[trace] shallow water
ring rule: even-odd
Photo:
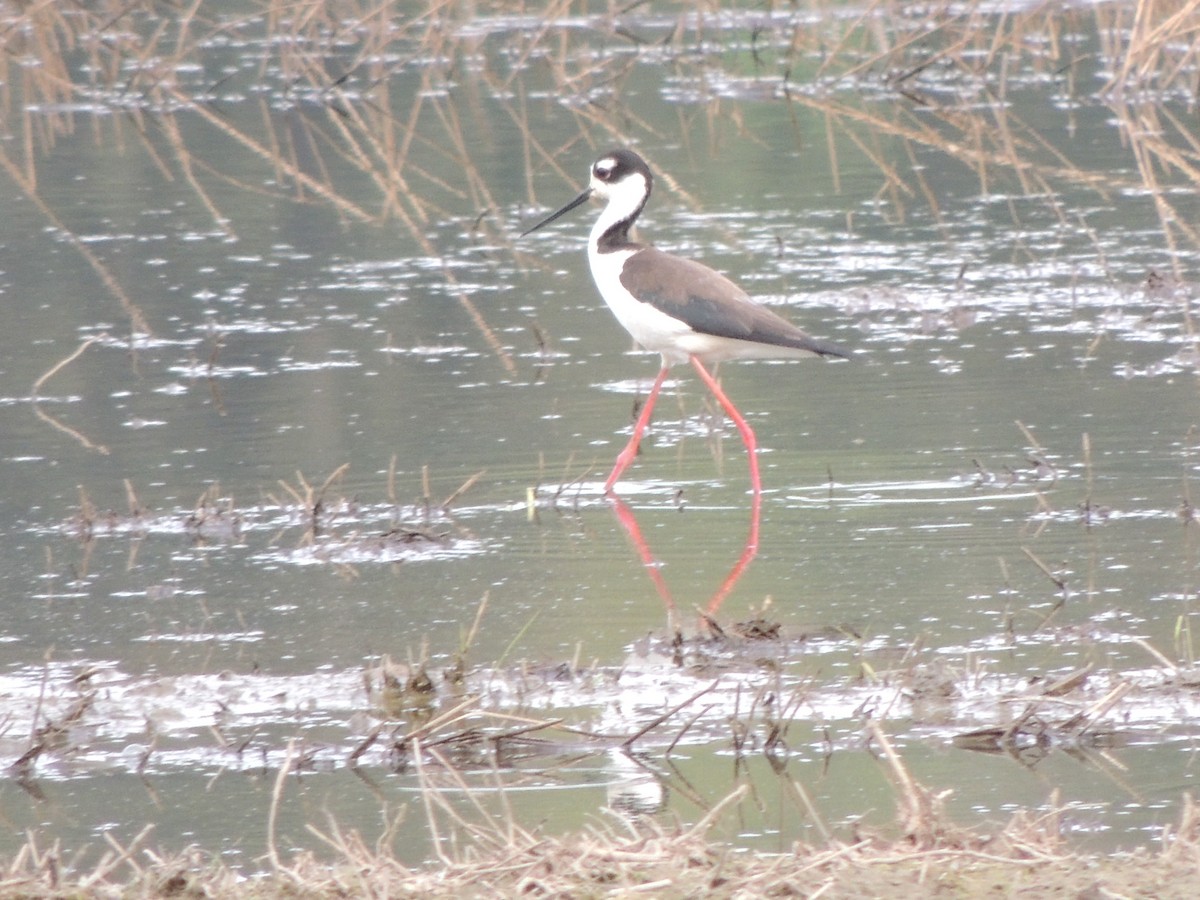
[[[46,105],[13,75],[31,129],[71,126],[35,148],[36,191],[8,172],[0,231],[7,328],[0,334],[0,562],[5,596],[0,641],[5,760],[19,759],[33,729],[97,691],[59,745],[0,787],[8,820],[80,843],[154,823],[166,847],[195,842],[252,860],[262,855],[270,794],[292,737],[313,751],[313,769],[289,785],[280,821],[281,847],[311,845],[303,824],[334,816],[371,834],[383,815],[407,808],[413,859],[428,851],[413,772],[376,748],[355,772],[346,760],[378,719],[362,675],[384,655],[448,665],[487,603],[465,654],[487,709],[564,715],[610,736],[626,734],[716,680],[715,706],[668,759],[663,753],[693,707],[643,741],[637,760],[593,744],[511,765],[466,767],[477,784],[509,783],[518,814],[564,828],[601,813],[624,784],[650,790],[649,808],[694,821],[744,777],[773,799],[722,828],[750,846],[782,847],[814,830],[755,745],[741,774],[730,751],[729,708],[770,686],[796,701],[785,774],[808,786],[830,827],[890,821],[893,793],[863,734],[867,717],[881,717],[918,778],[955,792],[950,808],[966,821],[996,821],[1061,789],[1078,836],[1103,848],[1153,841],[1191,783],[1191,688],[1162,658],[1189,669],[1196,574],[1194,523],[1184,525],[1195,467],[1196,349],[1192,329],[1195,185],[1163,166],[1156,195],[1137,164],[1155,115],[1184,116],[1188,98],[1104,94],[1108,61],[1081,11],[1072,64],[972,79],[939,67],[911,84],[924,106],[873,77],[827,81],[815,56],[800,54],[787,99],[779,72],[790,18],[762,25],[772,53],[755,62],[746,16],[710,17],[663,45],[619,42],[588,17],[551,27],[562,44],[523,59],[535,21],[481,16],[451,34],[449,63],[406,32],[352,72],[341,95],[305,92],[253,19],[213,19],[201,69],[176,68],[178,82],[207,101],[175,112],[193,169],[130,93]],[[788,639],[682,669],[644,645],[678,621],[687,633],[743,555],[750,514],[744,449],[687,371],[674,373],[640,457],[619,487],[677,610],[673,616],[601,485],[658,363],[635,351],[595,295],[582,250],[590,219],[584,211],[518,243],[512,236],[576,192],[599,149],[632,142],[660,174],[643,233],[663,248],[703,258],[804,327],[857,349],[851,363],[730,363],[719,374],[760,437],[764,490],[759,551],[714,615],[727,626],[765,609]],[[1035,683],[1084,666],[1146,680],[1104,723],[1118,747],[1049,748],[1038,759],[985,756],[952,746],[953,735],[1009,720]],[[381,103],[420,122],[403,167],[372,179],[332,150],[344,107],[367,116]],[[1000,155],[956,151],[948,123],[975,110],[983,131],[1011,130],[1021,173]],[[515,690],[525,672],[572,661],[594,673],[624,672],[611,693],[575,673],[559,689]],[[911,709],[913,669],[949,673],[958,706]],[[280,174],[229,130],[284,150],[312,182]],[[369,43],[360,35],[322,57],[338,73]],[[360,222],[356,210],[381,210],[380,183],[396,189],[390,215]],[[638,33],[664,37],[676,19],[634,19]],[[1100,679],[1073,701],[1085,709],[1118,682]],[[1186,155],[1186,139],[1173,124],[1160,140]],[[560,53],[572,77],[563,86],[548,73]],[[83,354],[32,386],[89,339]]]

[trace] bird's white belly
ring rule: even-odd
[[[705,356],[710,341],[708,336],[696,333],[687,324],[664,313],[649,303],[637,300],[619,280],[623,264],[637,250],[621,250],[603,254],[593,251],[589,253],[589,261],[594,280],[603,299],[619,322],[643,348],[662,354],[666,363],[671,365],[683,362],[693,353]]]

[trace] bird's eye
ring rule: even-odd
[[[602,181],[608,181],[612,176],[614,171],[614,167],[609,161],[605,160],[596,163],[594,167],[594,173],[596,177]]]

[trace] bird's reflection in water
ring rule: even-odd
[[[632,541],[647,572],[666,608],[672,632],[678,635],[681,631],[677,605],[663,576],[661,564],[649,548],[632,508],[616,495],[610,494],[609,501],[618,520]],[[715,591],[704,608],[700,610],[702,628],[710,632],[719,632],[715,617],[720,607],[758,552],[761,509],[761,495],[755,491],[752,495],[749,527],[744,545],[738,558]]]

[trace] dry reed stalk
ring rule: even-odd
[[[881,749],[899,793],[897,801],[900,824],[905,836],[920,850],[935,848],[946,839],[946,824],[943,820],[942,804],[949,791],[935,794],[914,779],[876,719],[868,722],[868,731],[872,739]]]
[[[1122,62],[1105,89],[1121,93],[1133,90],[1163,91],[1174,84],[1182,74],[1195,67],[1200,50],[1196,39],[1200,32],[1200,2],[1196,0],[1138,0],[1133,5],[1133,21],[1128,25],[1124,51],[1114,58]],[[1114,5],[1115,22],[1121,22],[1128,6]]]
[[[69,436],[86,449],[94,451],[102,455],[108,455],[110,451],[107,446],[95,443],[79,431],[66,424],[59,419],[44,411],[40,403],[40,390],[48,380],[75,361],[93,344],[109,338],[105,332],[84,340],[76,350],[50,368],[37,379],[31,390],[31,398],[33,411],[38,418],[55,429]]]
[[[0,147],[0,165],[56,231],[61,234],[90,266],[105,287],[117,300],[130,322],[132,332],[153,338],[154,332],[140,307],[134,303],[108,268],[92,250],[67,226],[38,193],[36,182],[14,164],[6,152]]]
[[[1062,845],[1064,805],[1055,796],[1038,816],[1021,811],[989,837],[964,843],[961,835],[923,849],[878,838],[818,847],[796,846],[791,854],[735,854],[709,839],[700,826],[670,832],[650,821],[625,822],[620,830],[595,826],[565,837],[532,833],[513,822],[510,809],[497,811],[488,801],[498,795],[456,781],[458,789],[467,791],[471,818],[452,808],[432,781],[422,786],[422,797],[461,832],[444,863],[410,867],[396,859],[389,840],[369,843],[328,816],[325,829],[307,829],[331,854],[324,859],[303,851],[281,862],[281,868],[249,880],[216,857],[193,847],[173,856],[145,847],[141,859],[129,853],[145,835],[126,845],[110,841],[113,850],[88,871],[79,855],[69,860],[57,841],[44,846],[32,831],[0,875],[0,892],[7,896],[157,896],[177,894],[248,898],[298,894],[314,898],[354,896],[420,896],[439,899],[468,895],[633,896],[644,894],[770,896],[791,894],[802,884],[811,896],[926,896],[933,885],[956,885],[964,895],[987,892],[1000,882],[1026,893],[1056,894],[1085,882],[1108,895],[1130,894],[1129,884],[1156,896],[1185,898],[1200,852],[1200,812],[1187,794],[1177,824],[1164,829],[1160,852],[1102,857],[1070,853]],[[702,824],[712,826],[745,796],[745,785],[716,805]],[[384,834],[394,834],[398,816],[389,815]]]

